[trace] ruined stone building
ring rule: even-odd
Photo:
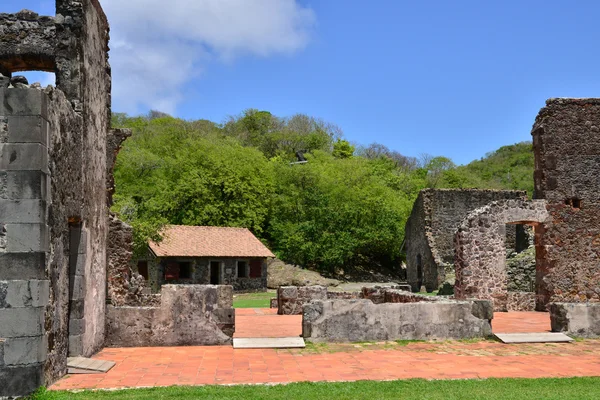
[[[419,291],[422,285],[430,292],[436,290],[447,280],[453,281],[454,269],[454,235],[459,225],[468,214],[474,210],[484,206],[493,201],[507,199],[525,199],[527,193],[520,191],[487,190],[471,189],[425,189],[420,192],[414,204],[412,212],[406,224],[405,231],[405,244],[407,271],[407,280],[413,291]],[[508,238],[506,245],[510,252],[515,250],[519,251],[527,246],[527,239],[522,228],[515,225],[508,228],[506,234]]]
[[[235,313],[232,306],[232,290],[264,287],[266,275],[265,259],[274,255],[246,230],[202,229],[210,235],[199,235],[196,227],[175,229],[185,233],[151,246],[156,258],[154,270],[148,262],[147,273],[161,287],[161,294],[144,296],[131,286],[136,273],[130,269],[131,229],[108,212],[114,187],[111,170],[119,147],[130,132],[110,129],[111,70],[108,61],[109,26],[98,0],[56,0],[56,17],[41,17],[30,11],[0,16],[0,397],[26,395],[43,385],[50,385],[67,372],[67,356],[90,356],[105,346],[230,344],[235,328]],[[517,225],[535,226],[536,273],[534,303],[538,310],[550,309],[553,330],[571,332],[581,336],[600,336],[600,105],[600,99],[550,99],[538,115],[532,132],[535,156],[535,200],[528,201],[523,192],[467,190],[425,190],[419,195],[405,231],[409,281],[415,290],[423,284],[430,290],[437,289],[454,267],[456,275],[455,299],[417,299],[397,291],[382,305],[370,300],[327,299],[314,301],[304,309],[304,335],[319,340],[373,340],[485,336],[491,329],[492,310],[509,309],[506,249],[522,247]],[[56,74],[56,88],[42,89],[13,74],[29,70],[49,71]],[[217,283],[221,285],[162,284],[164,283]]]
[[[498,201],[474,211],[461,223],[455,237],[456,249],[456,297],[461,298],[471,297],[494,300],[494,310],[506,310],[509,297],[505,260],[499,256],[505,240],[502,229],[507,223],[526,223],[535,226],[536,274],[535,291],[535,308],[540,311],[553,310],[552,319],[553,329],[576,331],[578,335],[600,334],[600,251],[600,136],[600,99],[549,99],[538,115],[532,130],[535,164],[534,182],[535,190],[533,201]]]
[[[258,290],[267,290],[267,259],[276,257],[267,247],[246,228],[169,225],[163,233],[163,240],[159,243],[150,242],[149,247],[150,258],[137,262],[138,272],[147,279],[153,292],[158,292],[163,284],[197,284],[232,285],[234,289],[239,291]]]
[[[107,154],[117,150],[109,146],[111,71],[108,62],[109,30],[107,20],[97,0],[56,0],[56,16],[41,17],[30,11],[0,15],[0,195],[0,395],[26,394],[40,386],[50,384],[66,373],[67,355],[91,355],[104,346],[108,218],[107,195]],[[56,73],[56,89],[30,88],[22,78],[10,79],[14,72],[39,70]]]

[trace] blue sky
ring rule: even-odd
[[[258,108],[282,117],[303,112],[341,126],[347,139],[360,144],[381,143],[408,156],[418,156],[423,153],[448,156],[461,165],[501,146],[530,139],[530,129],[536,115],[548,97],[600,97],[600,80],[597,72],[600,4],[596,1],[514,0],[492,1],[458,0],[453,1],[351,0],[172,0],[167,10],[162,0],[101,0],[112,26],[111,62],[114,72],[113,110],[137,113],[156,108],[186,119],[208,119],[219,122],[248,108]],[[13,12],[26,8],[46,14],[54,13],[52,0],[3,0],[0,11]]]

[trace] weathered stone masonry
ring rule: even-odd
[[[56,17],[41,17],[29,11],[12,14],[0,14],[0,72],[5,77],[0,80],[0,129],[2,136],[0,159],[0,285],[7,288],[4,301],[0,301],[0,340],[3,344],[3,359],[0,363],[0,396],[26,394],[42,384],[50,384],[66,372],[67,354],[90,355],[102,347],[104,341],[105,321],[107,209],[106,192],[106,140],[110,119],[110,68],[108,64],[108,24],[97,0],[56,0]],[[36,90],[14,80],[14,88],[7,88],[11,74],[23,70],[42,70],[56,73],[57,90]],[[14,303],[14,292],[34,291],[24,297],[33,299],[22,304]],[[20,359],[10,356],[22,351]]]
[[[107,332],[105,345],[113,347],[149,346],[217,345],[231,344],[235,323],[235,312],[232,305],[233,297],[233,287],[226,285],[164,285],[161,290],[161,302],[159,306],[151,307],[120,307],[108,306],[106,320]]]
[[[519,224],[530,223],[539,226],[549,218],[544,201],[517,200],[496,201],[469,214],[458,228],[455,238],[456,252],[455,256],[456,282],[454,290],[456,298],[462,299],[471,298],[488,299],[493,300],[495,311],[508,311],[509,297],[505,247],[506,234],[505,230],[508,224]]]
[[[437,296],[420,296],[394,289],[382,289],[376,298],[360,300],[314,300],[304,305],[303,318],[303,337],[318,342],[406,340],[457,339],[485,337],[491,334],[491,321],[493,317],[491,302],[483,300],[457,301]],[[362,294],[369,294],[364,289]]]
[[[555,302],[600,302],[600,99],[549,99],[538,115],[532,130],[535,158],[535,171],[534,175],[535,189],[534,198],[545,200],[550,219],[539,232],[539,243],[537,255],[538,281],[537,291],[540,305]]]
[[[457,228],[465,217],[472,211],[484,206],[493,201],[508,199],[526,199],[526,193],[521,191],[507,191],[468,189],[426,189],[421,191],[414,205],[411,215],[406,224],[405,233],[405,242],[407,269],[407,279],[413,291],[418,291],[423,284],[429,292],[439,288],[445,280],[453,283],[454,265],[454,235]],[[514,238],[513,242],[507,243],[507,248],[516,249],[516,226],[512,226],[507,237]]]

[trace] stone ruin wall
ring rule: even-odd
[[[550,219],[539,232],[538,271],[538,292],[543,304],[554,302],[600,302],[600,178],[600,99],[549,99],[539,113],[532,130],[535,159],[535,171],[534,175],[535,189],[534,198],[545,200]]]
[[[455,236],[456,256],[455,260],[456,282],[454,290],[456,298],[461,299],[473,298],[493,300],[495,311],[507,311],[509,302],[508,287],[508,275],[506,265],[505,241],[507,224],[532,223],[539,226],[549,218],[544,201],[505,200],[491,203],[470,213],[460,225]],[[512,296],[513,301],[517,301],[518,297]]]
[[[458,301],[443,299],[432,301],[385,303],[376,304],[368,299],[361,300],[316,300],[304,306],[303,321],[303,337],[314,342],[341,342],[407,340],[435,340],[481,338],[491,335],[491,321],[493,317],[492,307],[490,301]],[[408,296],[415,296],[408,292]]]
[[[414,297],[429,299],[433,297],[429,296],[420,296],[411,294],[409,285],[401,285],[389,287],[382,287],[378,286],[371,288],[364,288],[360,291],[331,291],[326,287],[318,285],[310,286],[280,286],[277,291],[277,297],[270,300],[270,308],[278,308],[278,315],[302,315],[304,306],[314,300],[345,300],[368,299],[377,304],[385,302],[399,302],[386,297],[387,293],[395,292]]]
[[[233,300],[233,287],[228,285],[179,285],[163,285],[161,290],[160,303],[153,307],[108,306],[106,318],[106,346],[117,347],[209,345],[224,345],[231,344],[235,326],[235,311],[232,304]]]
[[[527,194],[523,191],[467,189],[426,189],[421,191],[416,201],[406,227],[407,278],[409,283],[414,291],[419,291],[417,271],[417,256],[421,255],[424,276],[423,283],[428,291],[437,290],[445,281],[452,281],[454,270],[454,233],[462,221],[469,213],[494,201],[509,199],[525,199]],[[507,251],[513,251],[517,246],[517,226],[508,227],[507,237],[513,241],[507,241],[506,246]]]
[[[12,14],[0,14],[0,94],[1,98],[0,123],[4,131],[0,164],[0,190],[5,214],[0,219],[3,234],[0,240],[0,280],[11,291],[22,282],[29,282],[30,287],[38,281],[47,281],[48,291],[43,307],[40,302],[2,310],[0,318],[4,327],[17,320],[24,324],[21,331],[2,332],[4,354],[22,353],[18,365],[0,364],[0,395],[26,394],[41,384],[49,384],[66,373],[67,354],[91,355],[102,347],[104,340],[107,217],[106,184],[106,138],[110,121],[110,68],[108,64],[108,24],[97,0],[57,0],[56,17],[41,17],[29,11]],[[32,89],[22,80],[10,75],[21,70],[42,70],[56,73],[57,89]],[[10,343],[36,336],[42,343],[35,352],[19,350]],[[42,320],[36,319],[41,311]]]
[[[431,207],[431,196],[426,195],[425,191],[421,191],[418,196],[415,202],[410,216],[405,227],[406,263],[407,282],[411,285],[412,290],[416,292],[420,291],[420,286],[425,285],[428,291],[436,290],[438,265],[430,246],[429,239],[431,236],[431,217],[428,211]],[[419,254],[422,268],[423,282],[419,283],[420,279],[417,264],[417,259]]]

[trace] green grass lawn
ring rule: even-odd
[[[234,294],[233,303],[234,308],[270,308],[270,299],[277,296],[276,291],[271,291],[269,292],[246,293],[240,294]]]
[[[113,391],[86,391],[77,393],[41,391],[32,398],[36,400],[121,399],[135,400],[140,399],[232,399],[247,400],[258,399],[262,400],[319,399],[337,400],[350,399],[420,399],[427,400],[480,399],[484,400],[505,399],[517,400],[522,399],[600,399],[600,378],[566,378],[564,379],[505,379],[433,381],[421,380],[408,380],[381,382],[375,381],[366,381],[339,383],[299,383],[270,386],[266,385],[175,387]]]

